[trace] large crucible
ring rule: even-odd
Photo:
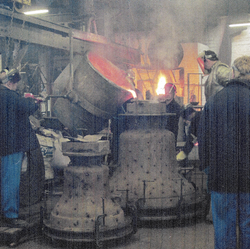
[[[72,98],[71,100],[67,98],[59,98],[57,99],[53,108],[54,115],[69,129],[77,132],[78,129],[85,129],[87,134],[94,134],[107,126],[107,120],[116,114],[118,106],[119,107],[128,100],[132,98],[135,90],[133,85],[126,79],[127,73],[123,70],[122,70],[106,59],[92,52],[88,52],[83,56],[75,56],[73,61],[74,77],[73,88],[69,90],[69,84],[70,66],[66,67],[62,73],[57,79],[54,84],[54,95],[67,95]]]

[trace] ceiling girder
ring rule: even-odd
[[[63,50],[70,50],[69,35],[70,30],[69,28],[58,25],[42,20],[36,18],[28,17],[22,14],[15,13],[13,14],[9,11],[0,8],[0,37],[7,37],[29,43],[31,43]],[[84,44],[83,42],[78,40],[74,40],[73,43],[74,52],[80,53],[84,53],[88,48],[88,44]]]
[[[99,35],[78,30],[71,30],[70,28],[61,26],[47,21],[17,13],[12,12],[4,9],[0,9],[0,37],[10,37],[10,38],[29,43],[36,44],[62,50],[70,51],[70,35],[71,33],[75,34],[77,39],[72,39],[73,52],[75,53],[82,54],[89,50],[95,50],[99,53],[102,52],[105,57],[109,59],[114,63],[129,64],[139,64],[141,52],[139,50],[127,47],[121,44],[113,43],[104,37]]]

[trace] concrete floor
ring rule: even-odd
[[[204,221],[193,221],[187,221],[181,225],[169,222],[164,224],[156,223],[141,224],[138,229],[137,233],[131,236],[130,238],[108,243],[103,246],[104,249],[108,248],[125,249],[210,249],[214,248],[214,232],[213,225],[209,224]],[[32,235],[25,241],[15,247],[19,249],[28,249],[67,248],[75,249],[77,248],[92,249],[96,246],[91,245],[62,242],[60,243],[51,243],[51,241],[45,238],[42,233]],[[0,244],[0,248],[5,249],[9,248],[8,246]]]

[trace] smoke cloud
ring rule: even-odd
[[[231,0],[212,0],[208,1],[202,0],[151,0],[126,0],[127,5],[123,3],[123,7],[116,19],[114,18],[112,23],[113,31],[109,33],[142,32],[147,33],[155,46],[155,55],[159,60],[163,60],[166,67],[171,67],[174,62],[179,60],[180,54],[178,44],[188,42],[195,42],[206,43],[206,39],[205,34],[207,34],[209,29],[211,29],[217,25],[219,20],[220,16],[226,16],[231,13],[232,13],[235,8],[235,4],[232,5]],[[242,0],[241,4],[246,0]],[[240,0],[236,0],[238,3]]]

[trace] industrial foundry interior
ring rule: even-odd
[[[166,83],[174,83],[177,89],[175,99],[182,107],[190,103],[197,111],[201,111],[205,103],[204,88],[204,76],[196,60],[199,53],[209,48],[217,51],[221,60],[229,64],[232,58],[236,56],[234,38],[247,28],[228,29],[228,24],[238,20],[238,14],[245,20],[249,19],[249,3],[245,1],[196,1],[160,1],[86,0],[77,1],[69,0],[8,0],[0,2],[0,69],[9,68],[18,68],[22,78],[17,90],[23,96],[30,96],[38,99],[43,96],[39,110],[29,119],[40,143],[40,149],[28,155],[22,166],[20,193],[20,216],[29,222],[29,229],[17,229],[13,232],[1,225],[0,237],[9,246],[16,246],[31,237],[32,231],[41,234],[52,243],[56,241],[79,243],[91,243],[98,248],[103,248],[106,242],[133,237],[144,222],[168,222],[174,220],[180,222],[186,219],[198,219],[205,220],[210,208],[210,199],[206,183],[206,174],[199,170],[198,144],[195,144],[184,166],[176,160],[176,153],[181,150],[185,143],[183,136],[184,124],[180,120],[177,142],[173,133],[164,127],[172,113],[166,113],[166,105],[157,101]],[[44,14],[27,15],[27,12],[40,9],[46,10]],[[39,158],[40,165],[35,165],[33,158]]]

